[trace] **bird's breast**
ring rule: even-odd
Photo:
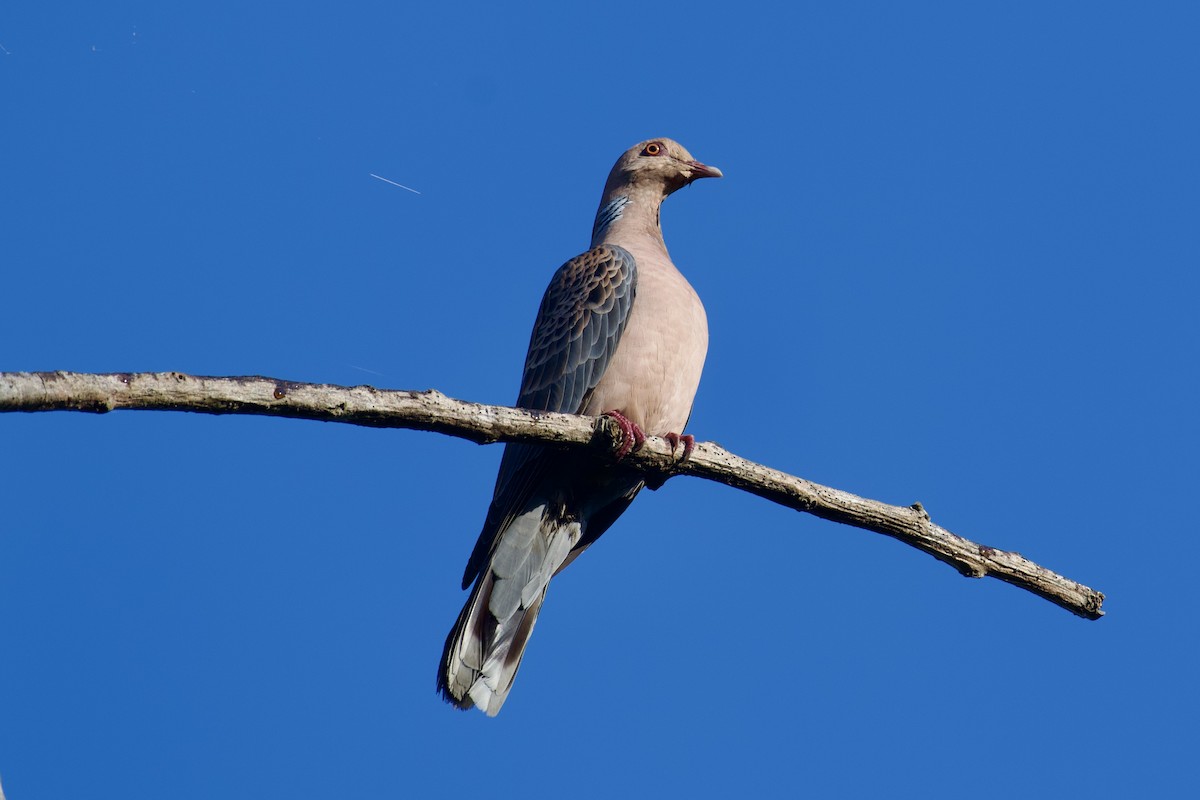
[[[637,261],[637,284],[635,298],[628,322],[610,363],[598,384],[584,413],[596,415],[612,410],[619,410],[651,436],[682,431],[689,416],[700,379],[707,349],[708,335],[706,315],[697,293],[670,261],[655,254],[634,254]]]

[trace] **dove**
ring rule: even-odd
[[[682,145],[665,137],[640,142],[621,155],[609,174],[593,224],[590,249],[563,264],[552,277],[534,323],[516,406],[524,409],[612,417],[623,433],[614,463],[577,450],[564,451],[535,444],[509,443],[503,454],[490,507],[463,576],[463,588],[472,587],[468,599],[447,638],[437,678],[437,689],[449,703],[464,710],[476,706],[494,717],[505,703],[552,579],[611,526],[645,485],[645,479],[618,463],[649,435],[664,437],[687,458],[695,441],[683,433],[700,381],[708,344],[707,316],[698,295],[670,259],[661,230],[660,207],[666,196],[700,178],[722,177],[722,171],[695,160]]]

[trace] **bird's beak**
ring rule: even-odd
[[[697,161],[688,161],[687,165],[691,171],[688,180],[689,183],[700,178],[714,177],[718,178],[723,177],[723,173],[717,167],[706,165]]]

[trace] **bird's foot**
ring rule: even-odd
[[[683,448],[683,452],[679,459],[681,461],[685,461],[689,459],[694,449],[695,443],[694,437],[689,434],[682,435],[672,432],[665,434],[664,437],[671,446],[671,452],[673,457],[682,442]]]
[[[618,425],[621,431],[621,439],[615,455],[617,461],[621,460],[630,453],[642,447],[646,438],[645,434],[639,426],[631,421],[623,414],[616,410],[609,410],[602,415],[613,419]]]

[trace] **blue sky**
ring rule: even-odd
[[[432,691],[440,646],[464,599],[457,584],[485,511],[500,450],[439,436],[286,420],[148,413],[0,415],[0,771],[8,797],[488,797],[743,796],[904,797],[1177,796],[1193,783],[1198,657],[1190,575],[1196,560],[1197,409],[1200,16],[1191,4],[623,4],[554,6],[216,3],[7,3],[0,11],[0,370],[175,371],[426,389],[482,402],[511,403],[537,302],[553,269],[584,248],[609,166],[634,141],[666,134],[726,173],[668,199],[662,218],[670,250],[708,306],[712,347],[689,430],[745,456],[811,479],[899,505],[919,501],[951,531],[1025,556],[1108,593],[1107,618],[1090,623],[995,580],[973,581],[895,541],[806,517],[718,485],[683,478],[641,498],[614,528],[554,583],[513,693],[498,719],[452,711]]]

